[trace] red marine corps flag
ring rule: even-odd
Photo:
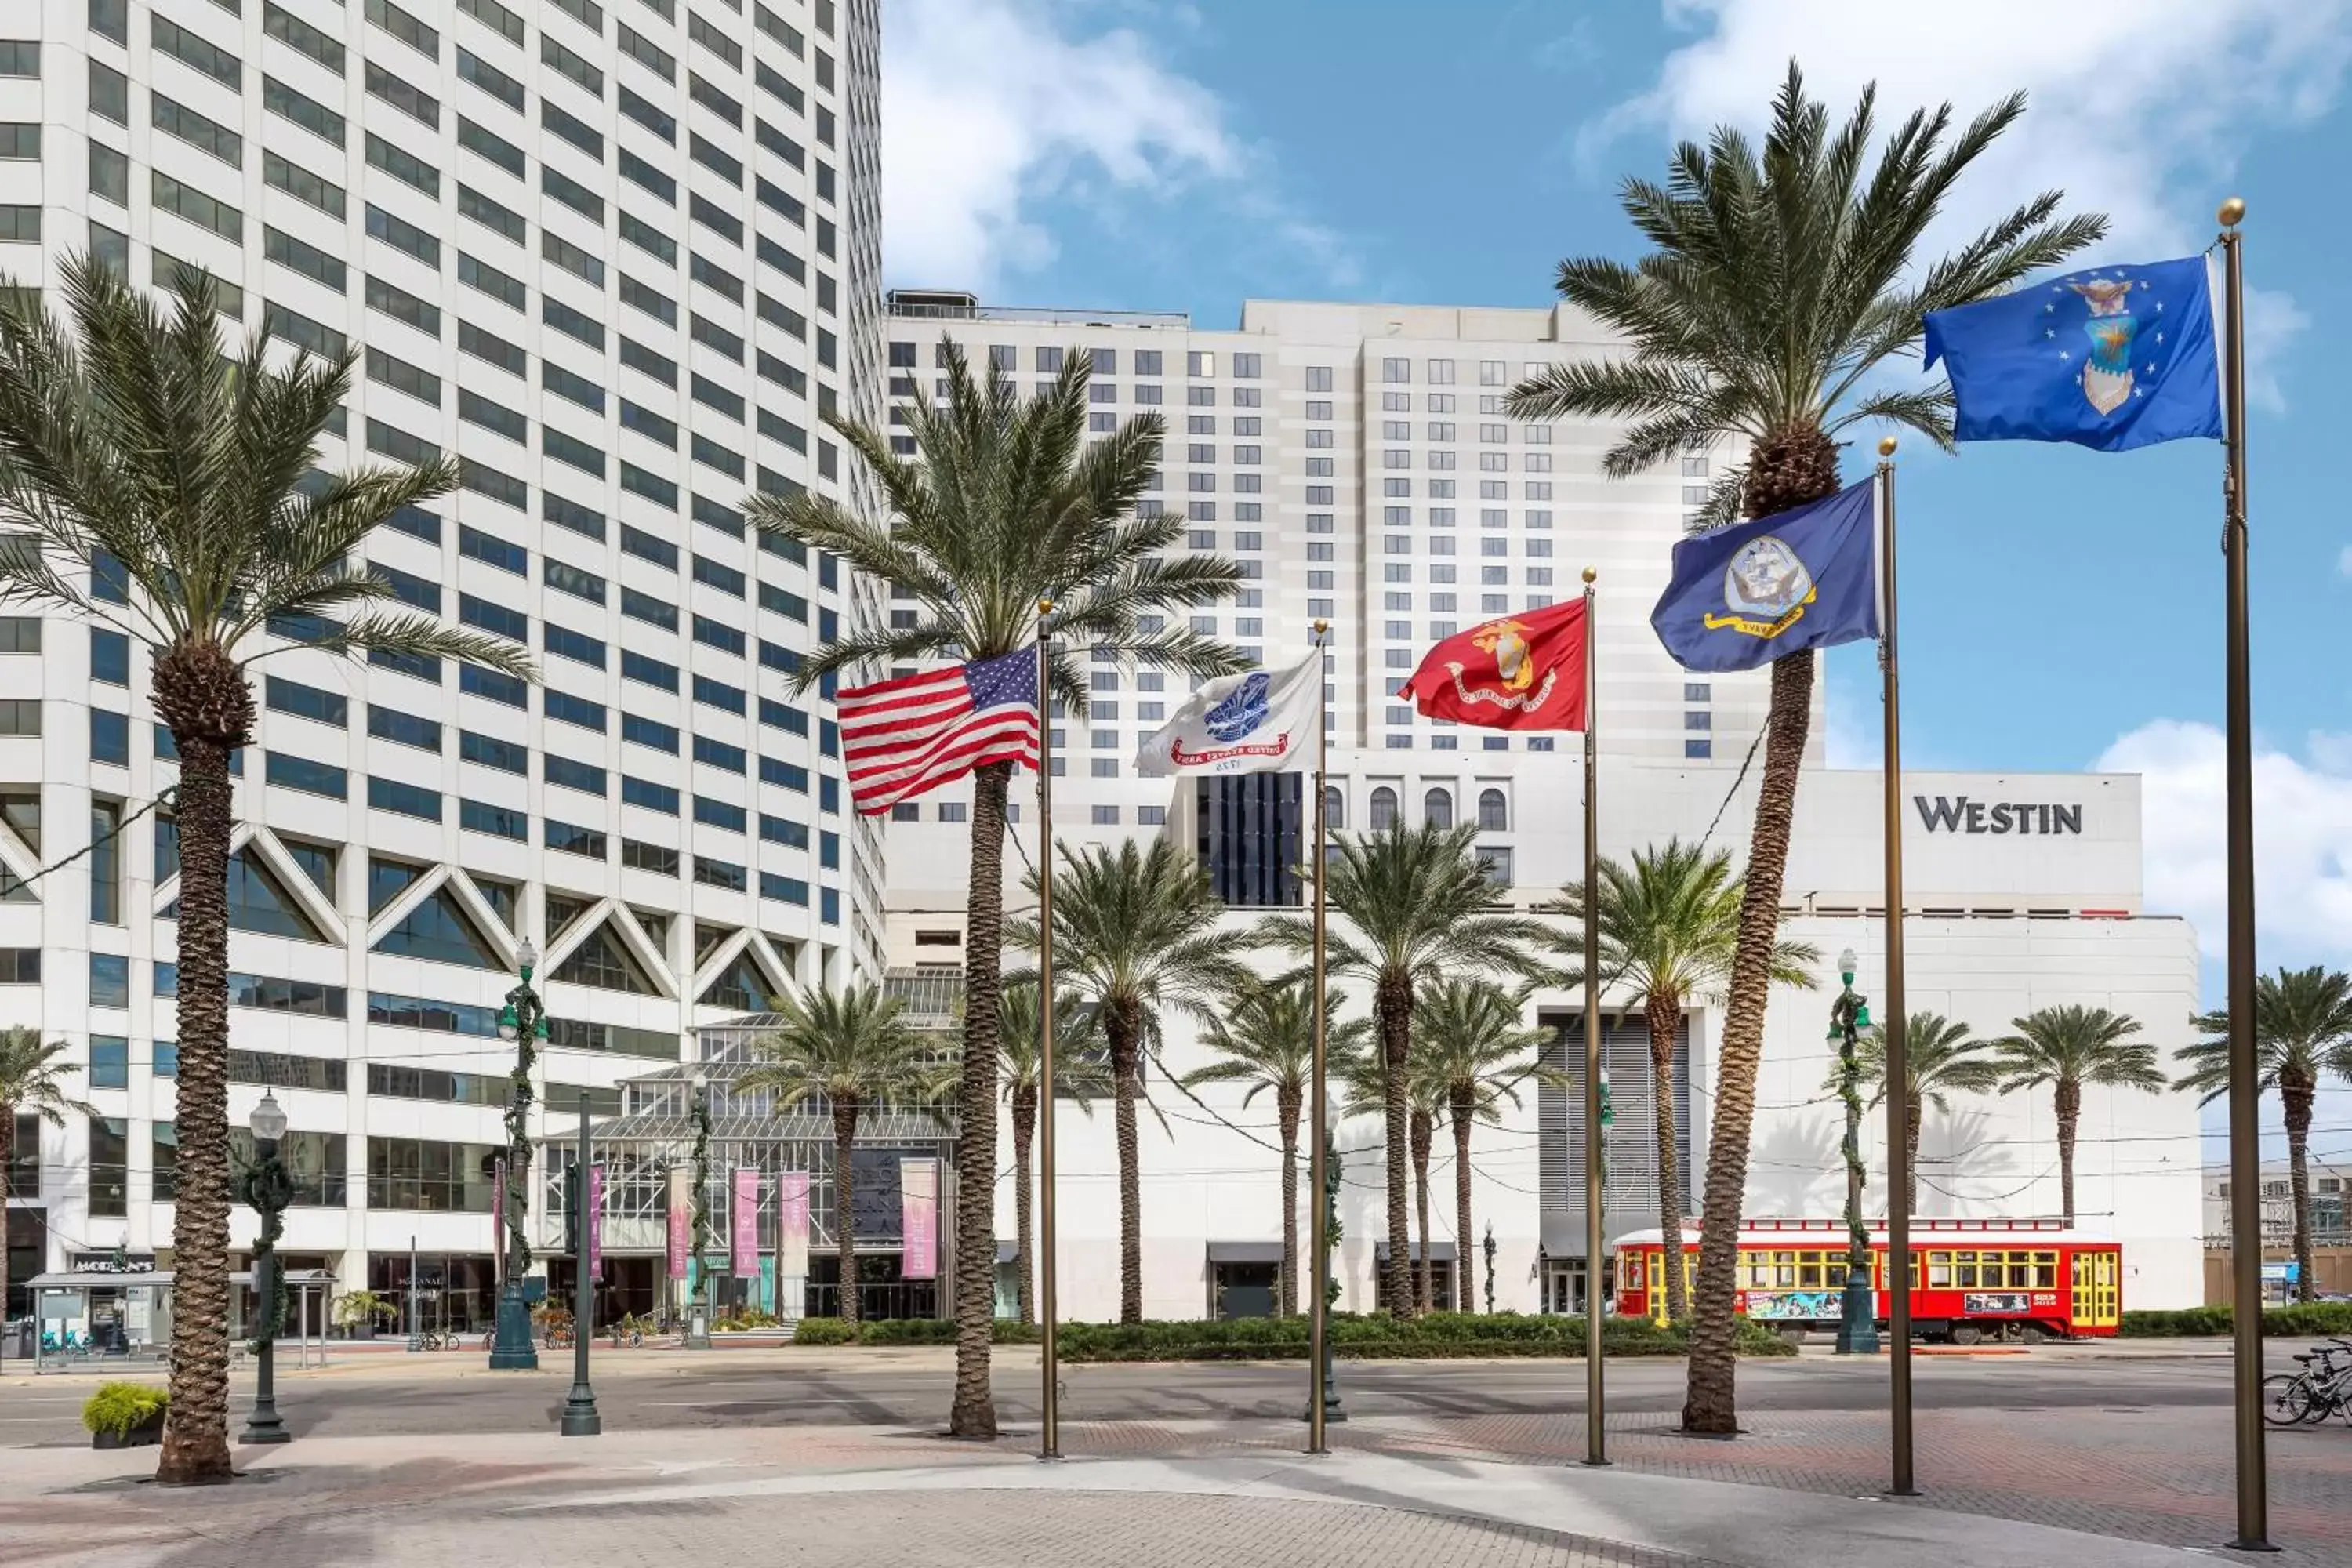
[[[1587,725],[1589,642],[1587,600],[1579,598],[1555,606],[1491,620],[1444,640],[1430,650],[1404,688],[1423,716],[1501,730],[1581,731]]]

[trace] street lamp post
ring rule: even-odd
[[[1328,1425],[1348,1420],[1336,1384],[1334,1338],[1328,1326],[1329,1312],[1340,1297],[1340,1287],[1335,1273],[1328,1271],[1328,1260],[1335,1252],[1342,1235],[1338,1202],[1342,1182],[1341,1162],[1334,1130],[1326,1129],[1325,1187],[1320,1198],[1325,1206],[1325,1232],[1327,1268],[1325,1289],[1326,1331],[1322,1337],[1322,1362],[1323,1422]]]
[[[507,994],[498,1020],[499,1037],[517,1045],[516,1064],[510,1076],[509,1102],[504,1120],[509,1140],[507,1161],[506,1268],[499,1295],[495,1337],[488,1365],[495,1370],[537,1370],[538,1363],[524,1279],[530,1262],[527,1219],[530,1163],[529,1123],[533,1094],[530,1079],[539,1044],[549,1037],[544,1005],[530,983],[540,954],[527,937],[518,947],[519,982]],[[575,1333],[587,1335],[590,1324],[575,1323]]]
[[[1490,1315],[1495,1312],[1496,1285],[1496,1264],[1497,1246],[1490,1220],[1486,1229],[1483,1244],[1485,1265],[1485,1303],[1486,1312]]]
[[[1836,1350],[1839,1354],[1875,1353],[1879,1348],[1871,1278],[1871,1248],[1863,1214],[1864,1171],[1860,1142],[1862,1114],[1858,1037],[1860,1030],[1873,1026],[1865,997],[1853,990],[1858,959],[1849,947],[1838,956],[1843,989],[1832,1008],[1829,1039],[1838,1047],[1841,1071],[1839,1080],[1845,1118],[1843,1150],[1847,1176],[1845,1216],[1849,1231],[1849,1248]]]
[[[268,1090],[247,1121],[255,1143],[255,1158],[243,1178],[241,1197],[259,1215],[260,1226],[254,1252],[252,1271],[257,1328],[255,1336],[257,1379],[255,1401],[238,1441],[243,1444],[279,1444],[291,1438],[276,1408],[274,1394],[274,1342],[280,1324],[282,1302],[275,1248],[283,1230],[283,1214],[291,1197],[291,1183],[279,1152],[289,1117]]]
[[[690,1258],[696,1276],[696,1299],[690,1306],[686,1349],[709,1350],[709,1331],[714,1302],[713,1278],[705,1256],[709,1228],[709,1146],[710,1129],[708,1074],[698,1067],[692,1077],[691,1119],[695,1132],[693,1152],[694,1188]]]

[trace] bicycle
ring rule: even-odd
[[[574,1342],[574,1331],[569,1321],[549,1324],[546,1330],[544,1343],[551,1350],[571,1347]]]
[[[2265,1424],[2278,1427],[2322,1424],[2331,1415],[2342,1414],[2352,1424],[2352,1366],[2337,1366],[2335,1357],[2352,1354],[2352,1341],[2331,1337],[2330,1344],[2311,1352],[2294,1355],[2304,1370],[2292,1373],[2276,1373],[2265,1378],[2263,1386],[2263,1412]]]

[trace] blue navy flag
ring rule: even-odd
[[[1872,485],[1866,479],[1818,502],[1685,540],[1675,545],[1671,582],[1654,611],[1651,623],[1669,654],[1687,670],[1728,671],[1754,668],[1791,652],[1879,637]]]
[[[2013,439],[2072,442],[2113,452],[2175,439],[2223,436],[2211,289],[2202,257],[2080,271],[1990,300],[1926,315],[1925,364],[1945,363],[1958,403],[1957,437],[1960,441]]]

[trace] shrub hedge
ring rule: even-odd
[[[2123,1337],[2210,1337],[2226,1335],[2233,1331],[2233,1312],[2228,1305],[2210,1305],[2174,1310],[2129,1310],[2122,1314],[2119,1331]],[[2352,1302],[2320,1302],[2266,1308],[2262,1316],[2265,1337],[2307,1337],[2335,1335],[2352,1337]]]
[[[1401,1321],[1382,1314],[1333,1314],[1330,1327],[1336,1352],[1352,1359],[1430,1359],[1525,1356],[1582,1357],[1586,1332],[1580,1317],[1439,1312]],[[1059,1332],[1060,1355],[1072,1363],[1195,1360],[1301,1360],[1307,1352],[1308,1320],[1301,1317],[1153,1321],[1136,1324],[1065,1323]],[[856,1333],[839,1319],[802,1319],[793,1342],[805,1345],[908,1345],[952,1343],[956,1325],[938,1320],[886,1320],[865,1323]],[[1660,1327],[1642,1319],[1612,1319],[1604,1330],[1604,1352],[1612,1356],[1676,1356],[1687,1352],[1686,1328]],[[1742,1321],[1738,1347],[1743,1355],[1778,1356],[1796,1353],[1772,1332]],[[1040,1336],[1036,1328],[1001,1319],[995,1323],[995,1343],[1034,1343]]]
[[[111,1382],[102,1384],[86,1403],[81,1413],[85,1428],[92,1433],[111,1433],[118,1437],[167,1412],[170,1397],[166,1388],[123,1382]]]

